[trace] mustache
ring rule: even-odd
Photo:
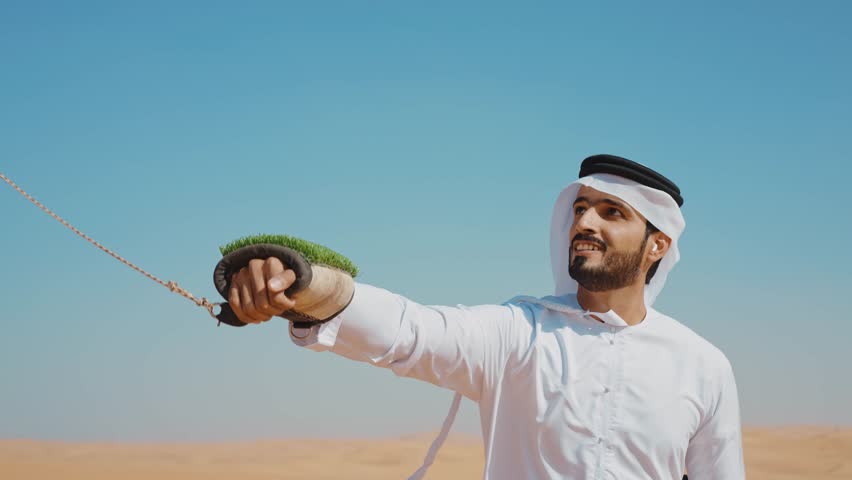
[[[597,244],[604,250],[608,247],[604,241],[588,235],[578,234],[573,237],[571,244],[572,244],[578,241],[584,241]]]

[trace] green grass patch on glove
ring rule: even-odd
[[[338,269],[348,273],[354,278],[358,273],[358,268],[346,257],[325,246],[289,235],[280,235],[260,234],[241,238],[220,247],[220,251],[223,256],[243,247],[258,244],[271,244],[283,246],[301,253],[310,264],[324,265]]]

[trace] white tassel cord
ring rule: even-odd
[[[410,476],[407,480],[418,480],[422,479],[434,461],[439,450],[445,441],[453,424],[457,414],[462,397],[460,393],[456,393],[447,416],[444,421],[441,431],[432,443],[421,467]]]

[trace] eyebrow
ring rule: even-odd
[[[598,201],[608,204],[621,208],[628,211],[630,210],[627,206],[619,202],[612,200],[608,198],[605,198]],[[581,196],[576,198],[574,205],[581,202],[591,203],[587,197]]]

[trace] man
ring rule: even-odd
[[[367,284],[355,284],[353,302],[335,319],[305,331],[291,330],[293,341],[312,350],[328,351],[454,390],[479,404],[486,456],[484,479],[680,479],[686,469],[692,479],[735,480],[744,478],[738,398],[731,366],[721,351],[683,325],[651,308],[679,256],[677,242],[685,226],[680,210],[683,200],[676,185],[653,170],[621,157],[600,154],[583,160],[579,179],[564,189],[556,201],[551,222],[551,257],[556,290],[550,298],[517,297],[504,304],[469,307],[425,306]],[[232,280],[231,304],[240,320],[256,324],[295,306],[283,293],[295,277],[276,260],[254,260]]]

